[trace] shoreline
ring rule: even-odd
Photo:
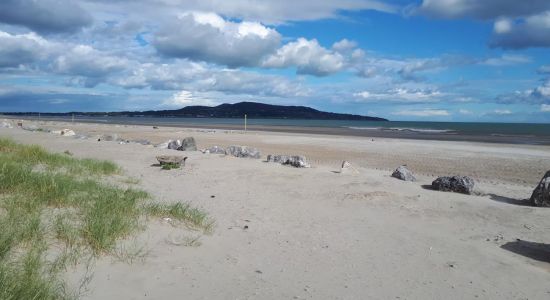
[[[534,145],[550,145],[550,137],[515,135],[481,135],[446,133],[422,132],[418,132],[402,130],[373,130],[355,129],[343,127],[325,127],[262,125],[247,125],[247,131],[306,134],[325,135],[348,137],[385,138],[415,140],[438,141],[479,142],[497,144]],[[170,127],[181,128],[228,130],[235,130],[244,131],[244,125],[222,124],[224,123],[201,124],[169,122],[161,123],[152,121],[148,122],[142,118],[135,118],[136,122],[117,122],[117,120],[112,120],[109,122],[103,122],[99,120],[77,118],[75,123],[146,126]],[[14,120],[24,120],[38,122],[61,122],[72,123],[65,118],[46,118],[38,119],[30,117],[23,117],[3,115],[3,118]]]
[[[122,244],[146,249],[143,259],[131,264],[101,256],[93,267],[93,275],[83,299],[176,299],[182,295],[190,299],[282,299],[392,299],[396,298],[425,299],[437,298],[448,299],[546,299],[550,291],[546,283],[550,280],[550,262],[540,254],[548,249],[548,225],[550,209],[527,206],[522,199],[528,198],[541,177],[550,167],[550,147],[440,141],[423,141],[322,135],[190,129],[131,125],[24,121],[49,131],[68,127],[77,134],[86,134],[87,138],[13,128],[0,128],[0,135],[24,144],[37,144],[54,153],[71,153],[77,158],[92,158],[116,162],[138,188],[148,192],[154,201],[167,204],[184,201],[207,212],[217,222],[212,234],[205,235],[173,227],[167,219],[151,220],[144,232]],[[249,159],[192,151],[180,152],[137,143],[97,140],[103,134],[116,134],[125,140],[149,139],[153,143],[193,136],[199,149],[211,146],[247,145],[261,150],[263,159],[268,154],[305,155],[313,167],[299,169],[266,162],[262,159]],[[435,191],[427,187],[437,176],[468,175],[475,179],[476,193],[471,195]],[[187,164],[180,170],[163,170],[156,166],[158,155],[188,155]],[[64,275],[70,287],[78,288],[87,268],[80,265],[69,269]],[[390,176],[393,168],[405,163],[417,178],[417,182],[404,182]],[[349,161],[356,172],[339,173],[342,160]],[[187,246],[181,242],[190,239],[199,241],[201,245]]]

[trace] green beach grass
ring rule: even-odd
[[[68,290],[60,275],[70,265],[74,265],[102,255],[111,255],[128,258],[132,255],[117,248],[117,242],[144,229],[147,217],[168,217],[181,222],[189,227],[206,232],[212,229],[212,222],[204,212],[185,203],[161,204],[152,202],[146,192],[137,189],[123,188],[106,184],[104,178],[122,174],[122,170],[112,162],[90,159],[79,159],[63,154],[50,153],[38,146],[20,145],[8,139],[0,139],[0,299],[69,299],[78,298],[78,294]]]

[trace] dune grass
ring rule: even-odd
[[[89,159],[78,159],[62,154],[49,153],[41,147],[21,145],[7,139],[0,139],[0,299],[68,299],[77,297],[68,291],[60,276],[68,265],[81,263],[85,257],[96,257],[105,253],[121,257],[132,257],[117,249],[117,241],[130,236],[143,228],[145,217],[169,217],[206,232],[210,230],[212,223],[204,212],[181,202],[169,205],[153,203],[147,193],[136,189],[126,189],[106,184],[102,178],[121,173],[121,169],[112,162]]]

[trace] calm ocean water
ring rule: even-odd
[[[383,122],[377,121],[314,120],[266,119],[248,119],[248,128],[278,126],[301,128],[312,128],[344,131],[354,135],[395,136],[402,136],[411,138],[427,136],[438,138],[461,136],[478,137],[473,140],[483,140],[482,137],[493,137],[495,141],[499,137],[508,137],[507,142],[514,142],[513,138],[518,137],[517,143],[542,144],[550,144],[550,124],[516,123],[475,123],[453,122],[428,122],[394,121]],[[199,126],[212,127],[216,125],[224,125],[229,128],[238,128],[244,125],[244,119],[202,118],[161,118],[139,117],[82,117],[76,116],[74,121],[144,125]],[[43,117],[41,119],[70,120],[70,117]]]

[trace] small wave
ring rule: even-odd
[[[383,127],[346,127],[350,129],[361,130],[370,130],[391,131],[406,131],[410,132],[427,133],[452,133],[456,132],[455,130],[447,129],[431,129],[411,128],[407,128],[393,127],[389,128]]]
[[[384,128],[378,127],[362,127],[348,126],[350,127],[346,127],[346,128],[358,130],[381,130]]]

